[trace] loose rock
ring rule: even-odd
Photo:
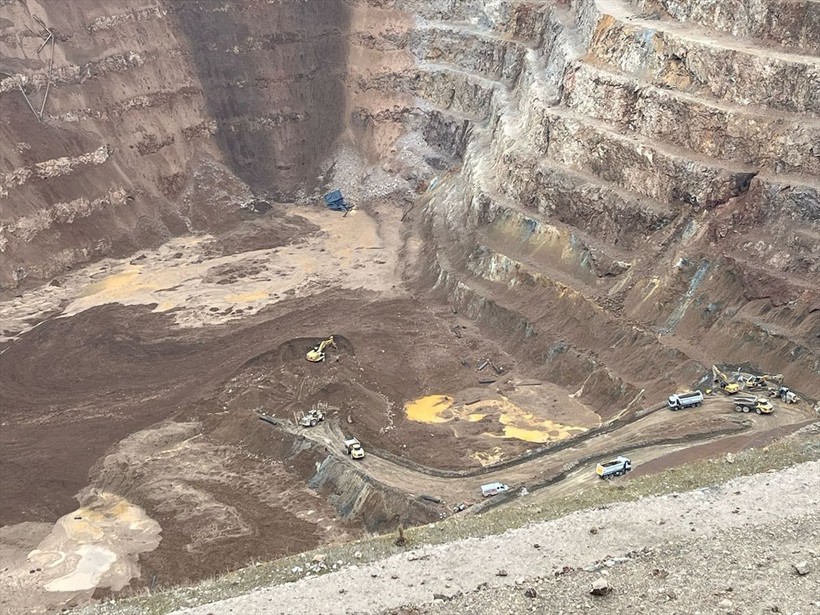
[[[598,578],[592,583],[592,587],[590,593],[592,595],[599,596],[603,596],[609,594],[611,590],[606,579]]]
[[[807,560],[805,560],[800,562],[792,565],[799,576],[803,576],[807,575],[810,571],[810,567]]]

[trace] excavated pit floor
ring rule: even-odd
[[[427,495],[442,502],[411,509],[403,523],[421,523],[450,514],[457,502],[481,506],[479,485],[496,480],[533,488],[548,482],[558,495],[594,485],[590,467],[596,457],[628,450],[637,463],[656,468],[761,442],[796,428],[810,418],[804,409],[782,406],[773,417],[738,416],[726,399],[714,399],[692,413],[649,412],[599,434],[603,418],[571,391],[532,377],[533,367],[504,353],[495,337],[432,296],[413,296],[402,281],[412,245],[401,236],[400,210],[393,205],[375,205],[344,216],[317,209],[283,207],[285,213],[257,217],[225,236],[200,235],[176,240],[127,260],[104,260],[3,302],[2,405],[2,511],[5,588],[0,603],[7,613],[36,604],[50,609],[119,590],[192,581],[236,567],[395,527],[395,512]],[[383,487],[381,518],[365,510],[341,511],[332,504],[337,494],[309,483],[330,456],[350,473],[362,473]],[[86,508],[114,496],[148,529],[139,530],[109,514],[103,530],[70,533],[58,529],[79,516],[75,496]],[[294,419],[317,402],[333,406],[325,422],[313,429],[297,428]],[[339,339],[323,364],[305,362],[305,350],[330,333]],[[363,441],[368,456],[358,464],[344,455],[340,441],[351,434]],[[258,420],[263,413],[276,424]]]

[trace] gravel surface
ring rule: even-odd
[[[722,486],[587,510],[495,536],[463,540],[439,546],[408,546],[407,552],[384,560],[280,586],[176,613],[190,615],[301,613],[321,614],[342,613],[517,613],[522,612],[579,613],[604,608],[607,613],[751,613],[776,612],[805,615],[820,613],[820,462],[810,462],[782,471],[735,479]],[[613,591],[604,596],[588,595],[593,581],[603,576]],[[801,576],[795,567],[805,563],[809,571]]]

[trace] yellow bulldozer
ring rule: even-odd
[[[322,341],[307,352],[306,359],[310,362],[320,362],[324,361],[326,357],[325,350],[330,346],[334,348],[337,348],[333,335]]]

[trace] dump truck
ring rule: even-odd
[[[672,410],[684,409],[701,405],[704,399],[703,393],[699,390],[684,393],[674,394],[668,397],[668,407]]]
[[[601,479],[610,478],[623,475],[632,469],[632,465],[630,459],[619,455],[616,459],[603,463],[597,463],[596,472]]]
[[[729,395],[739,392],[740,388],[739,384],[729,379],[727,375],[720,371],[717,366],[712,366],[713,378],[713,383]]]
[[[347,454],[351,456],[354,459],[362,459],[365,455],[365,454],[360,442],[355,438],[344,439],[344,444]]]
[[[760,415],[761,414],[771,414],[774,409],[770,401],[762,397],[754,396],[741,396],[734,399],[734,408],[736,412],[741,412],[748,413],[753,411]]]
[[[486,484],[481,486],[481,492],[483,497],[487,497],[494,496],[501,493],[507,492],[511,488],[504,483],[498,482]]]

